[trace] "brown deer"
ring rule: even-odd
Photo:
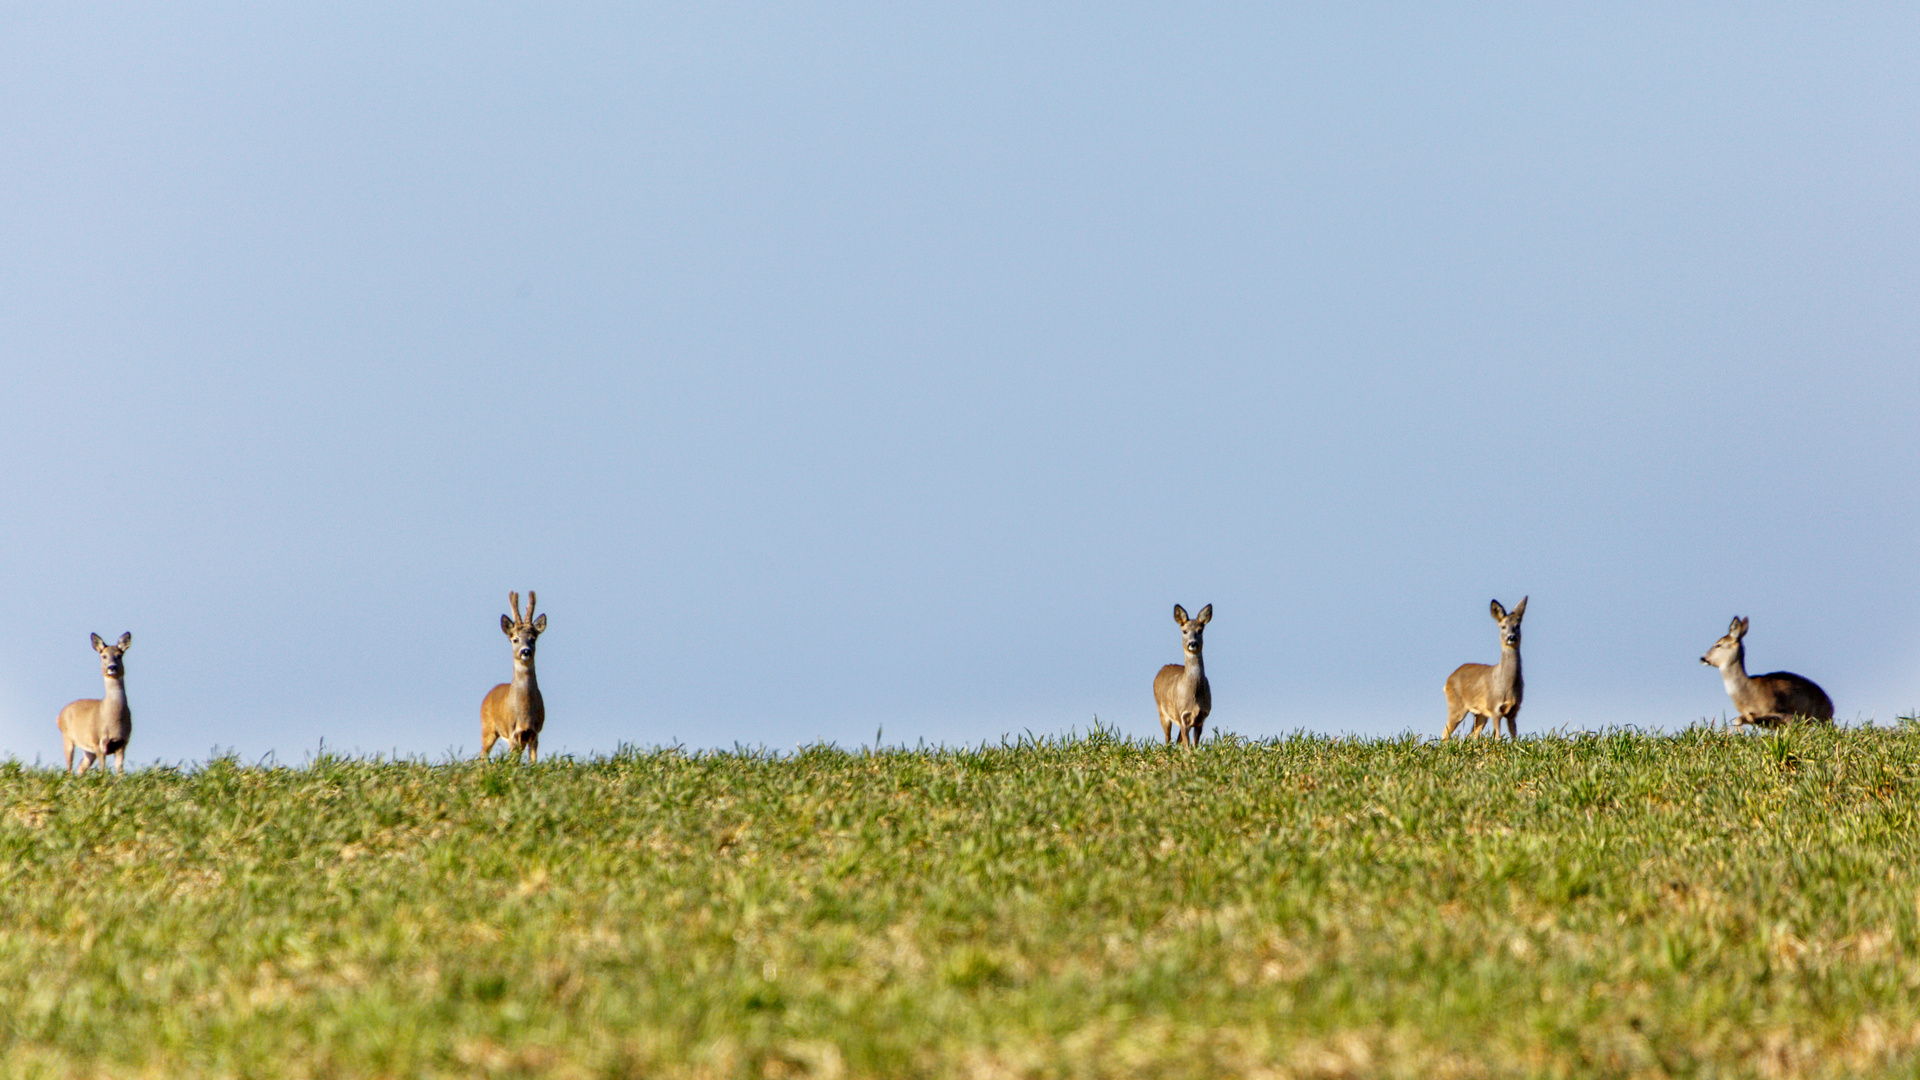
[[[1450,738],[1464,717],[1471,712],[1474,718],[1471,734],[1480,735],[1488,720],[1493,720],[1491,735],[1497,738],[1504,719],[1510,737],[1517,740],[1517,716],[1524,696],[1520,653],[1521,625],[1528,599],[1524,597],[1509,614],[1497,600],[1491,601],[1490,614],[1499,626],[1501,657],[1497,665],[1470,663],[1459,666],[1447,679],[1444,687],[1448,708],[1448,717],[1443,738]]]
[[[1174,608],[1174,618],[1182,633],[1185,664],[1168,664],[1159,671],[1154,680],[1154,695],[1164,733],[1169,747],[1174,743],[1174,728],[1178,726],[1180,743],[1196,748],[1203,732],[1203,725],[1211,710],[1210,688],[1204,670],[1203,655],[1203,629],[1211,619],[1212,609],[1210,603],[1191,619],[1177,603]]]
[[[524,748],[530,763],[537,762],[539,736],[544,724],[544,705],[535,675],[534,660],[536,640],[546,627],[546,615],[532,619],[537,595],[529,590],[526,618],[521,617],[518,592],[509,592],[513,616],[501,615],[501,627],[512,643],[513,681],[495,686],[482,702],[482,758],[487,757],[496,741],[503,738],[516,760]]]
[[[1739,714],[1738,725],[1778,726],[1794,719],[1829,722],[1833,720],[1833,705],[1826,693],[1812,681],[1793,673],[1779,672],[1750,677],[1745,672],[1743,639],[1750,625],[1746,618],[1736,617],[1732,620],[1728,633],[1720,638],[1701,659],[1701,663],[1720,669],[1726,690]]]
[[[103,699],[78,699],[64,707],[57,719],[68,769],[73,774],[75,750],[82,753],[77,775],[83,775],[97,759],[104,771],[106,755],[115,754],[119,773],[124,775],[126,750],[131,734],[131,713],[125,694],[123,655],[132,642],[129,631],[110,646],[97,633],[90,635],[92,646],[100,656],[105,688]]]

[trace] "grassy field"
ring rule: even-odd
[[[1920,727],[1897,729],[1804,729],[1757,736],[1710,731],[1452,743],[1300,737],[1172,752],[1108,735],[974,750],[686,754],[666,749],[536,766],[317,760],[302,768],[249,768],[231,760],[112,778],[0,765],[0,1076],[1323,1077],[1920,1075]]]

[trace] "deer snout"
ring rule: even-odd
[[[522,647],[518,653],[519,658],[523,660],[531,659],[533,652],[531,647]]]

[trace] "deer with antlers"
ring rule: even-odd
[[[485,697],[482,704],[482,758],[488,757],[496,741],[503,739],[516,759],[524,748],[530,763],[537,761],[539,735],[544,725],[544,707],[534,670],[535,642],[546,627],[546,615],[533,619],[536,594],[529,589],[526,617],[522,618],[517,591],[509,593],[513,616],[501,615],[501,628],[512,644],[513,680],[497,685]]]

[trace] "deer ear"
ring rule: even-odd
[[[1173,614],[1176,624],[1184,628],[1188,621],[1188,616],[1184,609],[1181,605],[1175,604]]]
[[[105,642],[96,632],[89,635],[92,646],[96,651],[102,651],[105,647]]]
[[[1497,621],[1504,619],[1507,613],[1503,606],[1502,606],[1497,599],[1491,601],[1490,606],[1490,614],[1493,619]]]
[[[509,616],[503,614],[501,617],[501,626],[502,630],[506,635],[511,636],[513,632],[513,622]]]
[[[536,634],[543,633],[546,628],[547,622],[547,616],[543,613],[537,618],[533,624],[533,628]]]
[[[1750,623],[1748,619],[1743,617],[1736,617],[1729,633],[1737,639],[1742,638],[1748,631]]]
[[[1527,605],[1528,598],[1524,596],[1512,611],[1512,616],[1517,620],[1523,618]]]
[[[130,631],[123,633],[118,643],[118,647],[123,651],[131,647],[131,636]]]
[[[1195,616],[1195,620],[1199,625],[1203,626],[1210,622],[1212,614],[1212,607],[1209,603]]]

